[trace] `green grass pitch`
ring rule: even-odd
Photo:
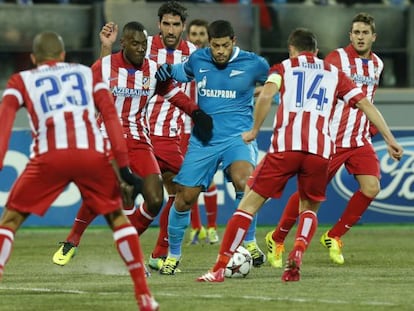
[[[321,225],[304,257],[300,281],[285,284],[280,281],[282,270],[267,266],[252,269],[246,279],[229,279],[219,284],[198,283],[194,280],[211,267],[217,255],[219,245],[203,245],[183,246],[183,257],[180,267],[183,272],[173,276],[162,276],[154,271],[147,281],[162,310],[181,311],[192,310],[232,310],[270,310],[349,311],[414,310],[414,227],[410,225],[361,225],[353,228],[343,239],[345,263],[342,267],[330,263],[327,250],[319,244],[319,237],[328,228]],[[17,233],[13,252],[0,285],[0,311],[82,311],[137,310],[130,278],[114,247],[111,231],[104,227],[91,227],[87,231],[75,257],[66,267],[55,266],[50,259],[58,247],[57,242],[65,238],[69,228],[23,228]],[[148,257],[156,240],[157,228],[151,228],[140,237],[144,252]],[[258,243],[265,251],[264,236],[271,227],[258,227]],[[292,231],[286,243],[287,253],[291,247],[294,235]],[[224,228],[220,227],[219,232],[222,237]]]

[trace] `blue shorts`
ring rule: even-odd
[[[258,154],[258,149],[257,144],[255,141],[249,144],[245,143],[241,136],[233,137],[224,143],[213,145],[202,146],[198,144],[190,143],[182,165],[178,174],[174,179],[175,182],[184,186],[193,187],[201,186],[203,191],[207,189],[213,180],[214,176],[218,169],[221,163],[225,173],[228,167],[234,162],[239,161],[246,161],[250,163],[255,167],[256,165]],[[227,175],[227,180],[231,181],[228,176]]]

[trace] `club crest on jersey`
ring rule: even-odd
[[[150,87],[150,77],[146,76],[144,76],[142,80],[142,88],[145,89],[149,89]]]
[[[245,71],[236,70],[232,70],[230,74],[229,73],[229,77],[231,77],[239,75],[244,73]]]

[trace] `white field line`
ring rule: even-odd
[[[335,305],[358,304],[354,301],[339,300],[317,299],[300,298],[282,297],[253,296],[234,296],[214,294],[210,295],[207,294],[203,295],[192,295],[187,293],[186,297],[210,299],[227,299],[231,298],[238,299],[243,299],[251,301],[281,301],[305,303],[322,303],[331,305]],[[8,287],[0,286],[0,291],[15,291],[38,292],[51,293],[74,294],[95,294],[102,295],[119,294],[115,292],[91,292],[79,290],[71,290],[44,288],[36,288],[14,287]],[[374,301],[367,301],[363,302],[358,302],[359,305],[388,306],[398,306],[397,304],[388,302]],[[178,294],[163,292],[156,292],[155,296],[176,297],[182,297],[182,295]]]

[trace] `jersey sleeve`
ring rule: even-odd
[[[124,167],[129,165],[128,152],[121,125],[117,113],[113,99],[107,85],[102,80],[101,76],[94,74],[94,87],[93,94],[96,108],[97,108],[104,123],[106,131],[110,140],[112,153],[113,153],[119,167]]]
[[[194,76],[192,73],[191,66],[190,68],[189,62],[184,62],[186,63],[183,63],[171,65],[172,73],[171,71],[172,77],[173,79],[179,82],[188,82],[192,80]]]
[[[365,97],[360,88],[358,88],[355,84],[344,72],[340,71],[338,71],[338,84],[337,88],[338,92],[338,97],[343,99],[346,102],[352,107],[355,108],[356,103],[357,103],[362,99]]]
[[[19,85],[23,85],[20,75],[16,74],[11,77],[3,94],[2,100],[0,106],[0,123],[2,127],[2,133],[0,136],[0,171],[3,167],[3,163],[6,153],[8,149],[8,145],[17,111],[19,110],[23,103],[23,99],[21,91],[19,89]]]
[[[157,82],[156,91],[155,93],[162,96],[172,104],[179,108],[187,114],[190,115],[196,110],[200,109],[199,108],[196,103],[183,92],[182,93],[181,89],[175,86],[173,81],[171,79],[165,82],[159,81]]]
[[[338,51],[334,50],[327,55],[324,60],[330,64],[334,65],[336,67],[341,70],[342,70],[341,62]]]
[[[257,80],[258,83],[264,84],[268,77],[268,75],[270,67],[268,62],[263,57],[259,56],[257,58],[257,64],[256,66],[258,75]]]

